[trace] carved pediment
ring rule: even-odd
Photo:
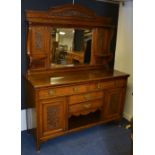
[[[65,12],[61,12],[51,13],[49,14],[53,16],[68,17],[76,17],[89,18],[93,18],[93,17],[82,13],[74,10],[69,10]]]
[[[106,17],[97,16],[95,12],[92,10],[86,7],[77,4],[75,5],[71,4],[67,4],[65,5],[53,7],[45,11],[30,10],[26,11],[26,17],[29,24],[33,24],[40,23],[44,24],[61,25],[72,26],[72,27],[76,26],[81,27],[87,26],[92,27],[99,26],[103,26],[111,24],[111,19]]]
[[[51,16],[66,17],[73,17],[88,18],[95,18],[96,16],[95,12],[89,9],[82,6],[78,5],[67,4],[67,5],[60,6],[52,8],[49,9],[48,14]]]

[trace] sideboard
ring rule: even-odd
[[[28,127],[32,120],[35,124],[33,132],[36,137],[36,147],[39,151],[41,143],[51,138],[66,134],[111,121],[119,121],[122,117],[125,100],[128,74],[114,70],[109,64],[113,57],[114,56],[111,51],[111,43],[113,36],[114,27],[110,18],[97,16],[94,11],[79,5],[66,4],[68,5],[55,7],[45,11],[27,10],[26,15],[26,19],[28,23],[27,46],[27,55],[29,59],[29,67],[25,76],[25,83],[27,108],[28,109],[33,109],[33,115],[30,115],[27,110],[27,119]]]

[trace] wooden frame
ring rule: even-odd
[[[26,11],[26,18],[28,22],[29,26],[28,39],[28,51],[27,53],[30,59],[30,66],[29,68],[31,71],[46,70],[51,68],[50,61],[50,60],[52,56],[50,52],[51,47],[49,43],[50,42],[52,38],[50,36],[50,27],[54,27],[75,28],[88,28],[93,30],[92,42],[91,61],[90,66],[99,65],[104,65],[108,63],[112,58],[112,55],[110,49],[110,45],[113,34],[114,25],[113,27],[111,18],[97,16],[93,11],[87,8],[77,5],[67,4],[65,5],[52,8],[47,11],[34,11],[32,10]],[[42,63],[39,68],[39,62],[37,65],[37,59],[40,63],[42,59]],[[103,36],[104,34],[104,40],[102,40]],[[87,64],[86,67],[88,66]]]
[[[82,6],[78,5],[67,4],[65,5],[52,8],[47,11],[26,11],[26,18],[29,25],[28,32],[27,49],[27,53],[30,59],[29,69],[25,77],[26,85],[26,96],[27,108],[34,108],[35,113],[31,119],[35,120],[36,124],[35,130],[36,142],[36,147],[39,151],[41,143],[51,138],[73,132],[93,126],[111,121],[119,121],[122,117],[125,98],[125,93],[127,85],[127,79],[129,75],[118,71],[113,70],[113,68],[109,68],[108,64],[112,57],[110,49],[111,40],[113,36],[113,29],[114,27],[110,18],[102,17],[97,16],[93,11]],[[51,67],[50,61],[52,56],[50,43],[52,39],[50,28],[58,26],[56,27],[74,28],[91,28],[93,31],[91,57],[91,63],[88,65],[79,65],[72,67],[66,67],[66,66],[55,68]],[[30,116],[27,113],[27,118]],[[28,124],[30,123],[28,118]]]

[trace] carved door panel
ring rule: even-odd
[[[95,35],[96,39],[95,37],[96,40],[95,40],[97,43],[96,49],[95,53],[98,54],[102,55],[103,54],[107,54],[105,53],[110,52],[110,44],[112,36],[112,29],[108,28],[97,28],[99,29],[95,29]]]
[[[110,45],[113,34],[113,30],[110,28],[96,28],[98,29],[94,29],[93,32],[93,47],[92,45],[93,49],[92,62],[93,64],[96,63],[94,64],[99,63],[104,63],[102,62],[104,57],[104,56],[109,55],[110,55]]]
[[[28,54],[30,58],[30,68],[34,69],[47,68],[50,64],[50,56],[51,58],[50,50],[51,52],[50,47],[51,49],[50,45],[51,35],[50,37],[51,31],[50,27],[46,26],[30,26],[28,36]]]
[[[50,36],[51,38],[50,34],[51,30],[50,27],[46,26],[31,26],[29,32],[30,30],[30,36],[31,40],[30,45],[31,48],[30,49],[31,54],[44,54],[49,52],[50,48]]]
[[[114,89],[112,90],[107,90],[105,94],[105,105],[104,114],[104,118],[109,119],[117,117],[120,117],[123,109],[124,95],[125,94],[124,89]]]
[[[67,117],[66,112],[67,108],[66,103],[66,99],[64,98],[60,98],[58,99],[54,99],[47,101],[43,101],[41,102],[40,111],[40,115],[41,131],[41,135],[44,136],[54,134],[58,132],[62,132],[66,129]]]

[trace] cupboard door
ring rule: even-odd
[[[104,118],[108,119],[117,118],[121,117],[121,114],[123,110],[124,100],[125,90],[123,89],[113,89],[111,90],[107,90],[105,94],[105,105]]]
[[[96,28],[98,29],[94,29],[93,34],[94,38],[93,36],[93,43],[92,48],[93,46],[92,55],[92,64],[102,64],[104,62],[103,59],[104,57],[109,56],[111,55],[110,50],[110,46],[113,34],[113,30],[110,28]]]
[[[97,40],[98,44],[97,48],[98,48],[100,54],[102,54],[108,52],[109,48],[108,45],[109,47],[109,30],[107,29],[97,29],[96,32],[97,30],[96,34],[97,32]]]
[[[96,48],[95,50],[95,54],[100,55],[106,54],[106,53],[110,52],[110,44],[112,37],[113,34],[112,31],[113,33],[112,29],[108,28],[98,28],[94,30],[95,38],[94,43],[98,45],[94,47]]]
[[[67,119],[66,116],[67,116],[66,113],[67,108],[66,103],[66,99],[64,98],[60,98],[58,99],[54,99],[47,101],[42,101],[40,107],[40,115],[41,131],[41,135],[44,136],[58,133],[59,132],[63,132],[66,128]]]
[[[49,53],[50,49],[50,27],[46,26],[31,26],[30,31],[31,40],[30,45],[31,48],[30,49],[31,54],[42,54]]]
[[[37,26],[32,26],[29,28],[28,39],[28,47],[27,45],[28,54],[30,58],[30,68],[35,69],[39,69],[48,68],[50,65],[50,60],[51,54],[50,49],[51,51],[50,42],[51,38],[50,34],[51,30],[50,27],[46,26],[39,26],[35,25]]]

